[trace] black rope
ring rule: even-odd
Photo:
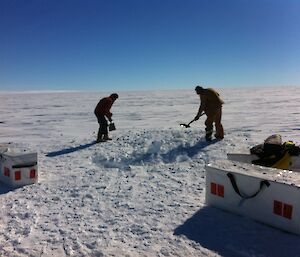
[[[255,193],[249,196],[244,196],[246,195],[241,194],[236,182],[234,175],[230,173],[227,173],[227,177],[228,176],[235,191],[239,196],[245,199],[248,199],[253,198],[262,190],[264,186],[269,187],[270,185],[270,184],[267,180],[263,180],[260,182],[260,186],[259,190]]]

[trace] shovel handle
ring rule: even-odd
[[[196,120],[194,119],[188,123],[188,126]]]
[[[195,121],[196,121],[195,117],[193,120],[188,123],[188,125],[189,125]],[[199,118],[205,114],[203,112],[199,117]]]
[[[206,113],[203,112],[197,119],[195,118],[189,123],[191,123],[197,120]]]

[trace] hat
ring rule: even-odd
[[[195,89],[196,93],[200,93],[203,89],[204,88],[200,86],[196,86]]]
[[[118,94],[116,93],[114,93],[109,96],[115,100],[118,98]]]

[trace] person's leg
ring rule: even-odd
[[[108,124],[106,119],[104,115],[100,115],[96,118],[98,119],[99,127],[97,139],[97,142],[100,142],[106,139],[103,138],[108,135],[108,130],[107,128]]]
[[[103,134],[101,133],[100,126],[99,127],[97,137],[96,143],[97,142],[101,142],[103,139]]]
[[[216,132],[215,137],[218,139],[223,139],[224,137],[224,130],[221,122],[222,114],[222,108],[220,108],[217,112],[215,116],[215,122]]]
[[[101,132],[103,136],[102,139],[104,141],[111,140],[111,138],[109,138],[108,133],[108,123],[105,117],[104,116],[103,114],[101,125]]]
[[[212,139],[213,127],[214,115],[207,114],[207,118],[205,122],[206,129],[205,127],[206,134],[205,139],[206,137],[206,141],[211,141]]]

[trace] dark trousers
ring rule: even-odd
[[[97,115],[97,117],[99,125],[99,129],[98,134],[102,134],[107,135],[108,133],[108,123],[104,115]]]

